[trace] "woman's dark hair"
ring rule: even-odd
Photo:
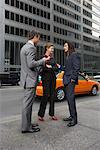
[[[47,42],[44,47],[44,55],[46,53],[47,49],[47,48],[51,48],[49,47],[54,46],[53,43],[49,42]]]
[[[69,55],[74,52],[75,52],[75,50],[74,45],[70,42],[67,41],[63,43],[66,44],[67,42],[68,46],[68,49]]]
[[[36,37],[40,36],[40,33],[34,30],[30,31],[29,30],[28,36],[28,40],[30,40],[34,38],[35,35]]]

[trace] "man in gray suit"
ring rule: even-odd
[[[41,59],[36,61],[36,46],[40,39],[40,35],[39,33],[32,30],[29,34],[29,40],[22,48],[20,53],[21,61],[21,78],[20,76],[21,82],[22,87],[23,85],[24,91],[24,96],[22,112],[22,133],[31,133],[40,131],[40,129],[35,127],[39,125],[37,124],[32,124],[31,122],[32,110],[32,106],[35,99],[36,87],[38,74],[39,68],[46,64],[44,63],[50,59],[50,57],[46,58],[45,57]]]

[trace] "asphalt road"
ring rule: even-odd
[[[23,97],[23,89],[18,86],[5,86],[1,88],[0,89],[0,119],[5,119],[5,118],[17,115],[20,115],[21,114],[21,110]],[[83,103],[87,101],[91,101],[95,99],[100,99],[100,91],[99,94],[96,96],[88,96],[90,95],[78,96],[76,97],[77,103]],[[40,101],[36,99],[35,103],[34,101],[33,110],[36,112],[38,112]],[[59,108],[62,106],[66,105],[66,100],[62,102],[57,102],[56,101],[55,106]]]
[[[32,122],[36,122],[38,123],[41,130],[41,131],[36,133],[23,135],[22,133],[21,135],[21,104],[23,96],[23,91],[21,88],[17,87],[2,87],[2,89],[0,89],[0,121],[0,150],[100,150],[100,93],[96,96],[88,96],[88,95],[76,97],[77,104],[78,120],[78,124],[75,126],[71,128],[67,127],[67,123],[62,121],[62,118],[69,114],[68,107],[67,108],[66,100],[60,103],[56,102],[55,105],[56,103],[55,111],[58,118],[58,121],[52,121],[49,117],[46,111],[45,122],[41,122],[37,119],[37,115],[39,104],[41,102],[37,101],[35,102],[33,108],[34,109],[33,113]]]

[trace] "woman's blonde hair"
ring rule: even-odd
[[[48,47],[49,49],[50,47],[55,45],[54,44],[50,42],[47,42],[44,47],[44,55],[46,52]]]

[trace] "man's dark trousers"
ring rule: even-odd
[[[73,119],[73,120],[77,121],[77,114],[76,107],[75,96],[74,92],[75,88],[75,83],[74,82],[70,82],[69,84],[65,86],[66,90],[65,89],[66,93],[66,96],[68,103],[70,115]]]

